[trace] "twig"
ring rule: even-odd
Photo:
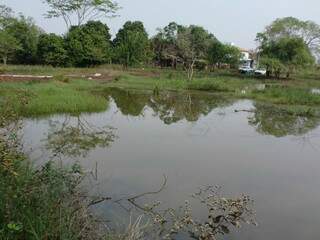
[[[158,191],[148,192],[137,195],[130,198],[128,198],[128,200],[129,202],[134,201],[139,198],[149,195],[160,194],[158,193],[162,192],[167,184],[167,176],[165,175],[163,175],[164,179],[164,181],[161,187]]]
[[[243,109],[241,110],[242,109],[238,110],[237,109],[233,111],[237,113],[240,112],[246,112],[253,113],[256,111],[252,109],[250,110]]]

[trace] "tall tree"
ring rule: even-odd
[[[33,64],[37,62],[37,48],[39,37],[42,31],[39,27],[35,25],[34,21],[30,18],[25,17],[21,14],[18,18],[14,18],[6,23],[4,29],[12,36],[16,39],[21,47],[17,50],[13,60],[15,63],[28,64]]]
[[[158,33],[151,39],[151,42],[154,54],[154,59],[160,66],[164,66],[166,67],[170,64],[171,66],[175,68],[179,59],[179,50],[177,44],[177,40],[179,32],[181,32],[184,28],[184,27],[174,22],[172,22],[162,29],[158,29]]]
[[[240,50],[236,47],[229,44],[224,44],[217,40],[218,41],[213,41],[210,45],[208,51],[208,60],[211,65],[211,66],[215,67],[217,65],[224,64],[228,64],[232,66],[237,66],[239,62],[241,55],[241,54]]]
[[[301,38],[308,47],[312,52],[317,53],[320,51],[320,25],[312,21],[303,21],[293,17],[286,17],[277,19],[265,28],[263,32],[257,34],[257,39],[260,43],[265,42],[275,41],[284,37],[288,37]]]
[[[38,50],[38,54],[39,62],[42,64],[50,65],[55,66],[64,66],[66,65],[67,57],[67,51],[66,51],[63,37],[56,35],[52,33],[53,34],[43,34],[39,37]]]
[[[75,25],[79,26],[83,24],[88,21],[96,20],[101,18],[114,17],[119,7],[116,1],[110,0],[42,0],[49,6],[50,10],[46,14],[46,18],[55,18],[62,17],[68,29],[72,26]],[[76,18],[76,22],[71,21]]]
[[[188,80],[192,80],[194,72],[194,67],[197,61],[205,60],[207,56],[207,52],[211,43],[217,39],[214,36],[204,29],[202,27],[198,26],[191,25],[178,33],[177,41],[177,45],[179,50],[179,55],[183,61],[186,72],[187,72]]]
[[[224,44],[219,41],[213,41],[210,45],[208,49],[208,61],[213,68],[215,68],[215,66],[221,64],[223,61],[224,56],[225,52],[225,49]]]
[[[4,28],[3,27],[6,23],[9,20],[13,18],[13,13],[12,9],[4,5],[0,5],[0,28]]]
[[[241,52],[239,48],[231,45],[229,44],[224,44],[224,56],[222,62],[228,64],[229,64],[234,67],[238,66],[239,62],[241,58]]]
[[[5,65],[6,65],[9,58],[11,58],[16,52],[16,51],[20,49],[20,46],[17,40],[5,30],[1,30],[0,33],[0,57],[2,58],[4,66]]]
[[[282,37],[280,39],[263,44],[260,48],[261,50],[262,63],[263,63],[269,68],[274,65],[277,66],[278,70],[275,75],[279,76],[281,69],[285,69],[279,64],[285,66],[287,77],[289,77],[292,71],[294,71],[296,68],[313,64],[315,60],[310,51],[308,47],[302,38],[292,37]],[[266,70],[270,71],[270,69]]]
[[[133,22],[129,21],[124,24],[123,28],[119,30],[113,42],[114,46],[114,60],[121,64],[125,67],[142,64],[146,62],[150,59],[151,53],[150,48],[150,44],[147,33],[142,22],[138,21]]]
[[[65,39],[70,63],[77,66],[88,66],[100,64],[105,63],[109,61],[111,57],[111,36],[109,32],[109,28],[104,24],[99,21],[88,21],[85,25],[77,26],[73,26],[67,34]]]

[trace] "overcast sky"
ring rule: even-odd
[[[184,25],[193,24],[200,25],[216,35],[221,41],[225,42],[234,43],[240,47],[247,48],[251,48],[255,47],[254,39],[257,32],[262,31],[267,24],[279,17],[293,16],[306,20],[312,20],[320,24],[320,0],[195,0],[117,0],[123,9],[119,11],[120,17],[106,21],[111,30],[114,35],[126,20],[139,20],[143,21],[149,34],[153,35],[158,27],[162,27],[173,21]],[[40,0],[0,0],[1,4],[5,4],[17,12],[21,12],[26,15],[33,17],[38,25],[47,32],[62,33],[66,32],[66,27],[61,19],[47,19],[42,16],[48,8]]]

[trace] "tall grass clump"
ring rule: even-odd
[[[101,239],[100,234],[95,221],[88,211],[88,205],[81,189],[81,182],[84,176],[79,165],[74,165],[69,168],[65,167],[58,167],[54,163],[49,162],[38,168],[31,165],[30,160],[22,153],[18,132],[21,127],[19,114],[10,106],[12,102],[8,101],[6,106],[1,106],[0,131],[0,239],[16,240],[51,239],[78,240],[78,239],[91,240]]]
[[[83,80],[77,80],[70,82],[53,81],[41,83],[37,82],[17,83],[4,83],[0,84],[0,93],[5,96],[11,96],[15,104],[12,106],[24,116],[33,116],[54,114],[61,113],[78,114],[82,112],[97,112],[106,110],[107,106],[107,100],[101,96],[96,95],[91,92],[96,86],[95,83]],[[23,95],[27,100],[27,104],[21,105],[18,98],[21,98]]]
[[[193,80],[187,84],[187,89],[190,90],[210,91],[220,91],[218,92],[228,91],[228,88],[226,87],[220,82],[212,80]]]
[[[301,105],[312,106],[320,104],[320,95],[311,93],[310,89],[299,88],[287,87],[271,87],[269,88],[268,88],[263,91],[255,91],[252,93],[252,97],[259,100],[265,100],[273,103],[280,104],[297,105]]]
[[[80,178],[81,178],[77,168],[59,168],[50,162],[39,169],[33,169],[28,163],[24,155],[14,150],[9,150],[5,142],[0,141],[0,175],[1,179],[0,186],[0,231],[1,239],[63,239],[67,240],[80,239],[98,239],[93,236],[95,232],[93,227],[94,223],[93,219],[86,210],[86,206],[82,205],[80,193],[77,190]]]

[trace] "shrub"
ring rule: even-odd
[[[56,75],[55,77],[54,75],[54,80],[61,82],[68,83],[70,82],[70,80],[67,76],[61,75]]]

